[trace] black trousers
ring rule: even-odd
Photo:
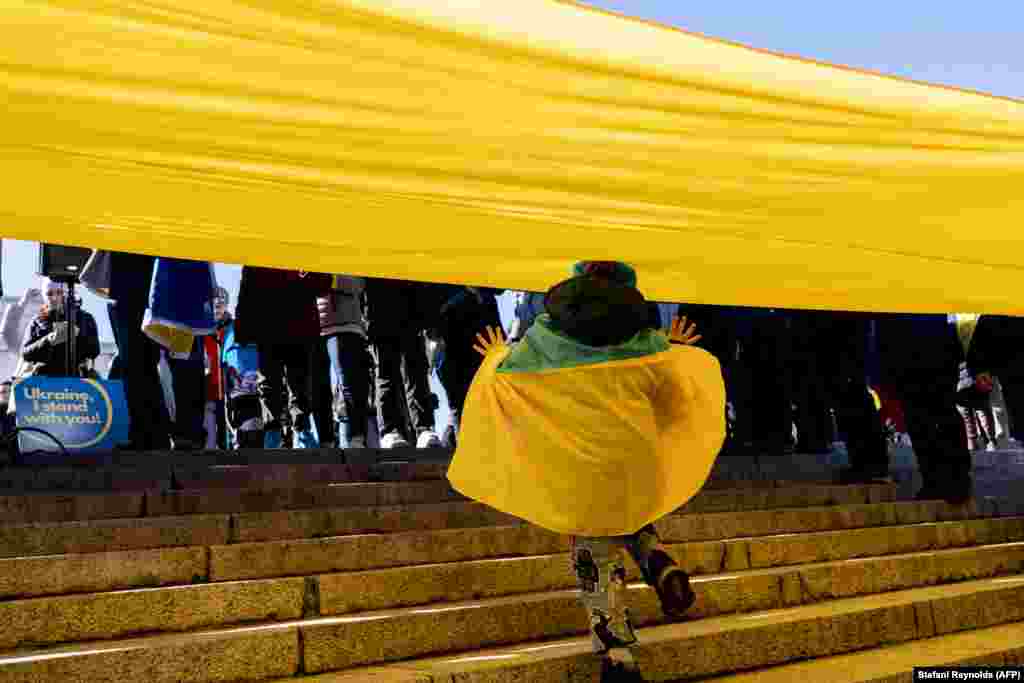
[[[421,432],[434,430],[436,404],[429,386],[429,364],[422,335],[418,331],[396,336],[379,337],[372,340],[377,359],[377,392],[381,414],[381,435],[396,431],[414,438]],[[411,435],[407,433],[401,394],[403,389],[408,404]]]
[[[336,442],[332,387],[330,378],[331,368],[330,358],[327,349],[327,338],[320,338],[314,345],[314,368],[312,379],[314,403],[313,412],[320,444],[322,445],[328,442]]]
[[[798,438],[797,451],[802,452],[816,452],[826,450],[831,444],[831,426],[828,409],[834,401],[828,390],[829,382],[823,373],[823,368],[816,349],[794,349],[793,358],[793,402],[796,407],[794,418],[797,426]]]
[[[924,488],[931,490],[943,490],[968,485],[972,467],[972,459],[967,447],[965,427],[956,407],[956,386],[957,372],[953,368],[947,373],[915,373],[892,385],[903,405],[907,427],[921,474]]]
[[[784,317],[775,315],[762,318],[755,327],[745,349],[751,372],[752,400],[751,425],[755,444],[766,456],[782,456],[791,439],[793,417],[792,404],[792,380],[789,353],[789,333]]]
[[[174,358],[168,355],[168,364],[172,378],[175,408],[175,416],[171,432],[176,438],[189,440],[200,446],[204,444],[206,438],[204,423],[206,396],[206,381],[204,367],[202,339],[196,338],[192,351],[188,358]]]
[[[839,378],[841,383],[835,388],[836,404],[836,413],[839,429],[843,432],[852,469],[870,477],[882,477],[888,475],[889,461],[887,442],[880,415],[875,406],[862,375]]]
[[[315,354],[314,342],[301,341],[290,343],[259,343],[258,348],[260,363],[259,393],[267,421],[267,429],[280,428],[286,409],[290,410],[293,425],[296,430],[310,429],[314,400],[313,381]],[[286,405],[285,393],[286,388],[289,397]]]
[[[475,375],[482,363],[483,357],[473,350],[471,346],[467,349],[463,346],[449,347],[446,344],[444,360],[438,372],[439,379],[447,395],[449,406],[461,418],[462,412],[467,395]]]
[[[141,331],[146,307],[144,302],[134,302],[125,301],[108,307],[112,327],[116,330],[120,378],[123,383],[130,420],[129,437],[133,447],[144,450],[165,450],[169,447],[170,419],[163,395],[158,369],[161,348]]]
[[[475,303],[473,298],[468,299],[468,304],[452,311],[441,328],[441,333],[444,344],[444,360],[439,369],[438,375],[447,395],[449,405],[460,419],[465,400],[473,380],[484,359],[474,348],[477,334],[485,335],[486,328],[502,329],[499,311],[496,302],[488,296],[483,302]]]

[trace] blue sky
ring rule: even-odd
[[[1024,2],[1005,0],[972,3],[862,0],[852,3],[797,0],[766,2],[731,0],[692,2],[660,0],[597,1],[588,4],[765,49],[943,84],[974,89],[1024,99],[1024,53],[1021,28],[1024,24]],[[36,244],[3,240],[3,282],[5,294],[18,295],[35,284]],[[86,307],[97,317],[103,338],[111,338],[106,315],[99,300],[86,295]],[[239,267],[218,266],[218,276],[228,289],[237,293]],[[502,315],[507,316],[510,309],[505,301]]]
[[[660,0],[594,0],[591,5],[754,46],[815,59],[869,69],[920,80],[980,90],[1006,96],[1024,98],[1024,51],[1021,46],[1024,4],[1016,0],[992,0],[981,2],[946,2],[861,0],[857,2],[826,2],[807,0],[776,0],[772,2],[725,0],[690,2]]]

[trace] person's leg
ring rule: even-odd
[[[219,448],[218,411],[218,401],[207,401],[205,406],[203,422],[203,428],[205,432],[205,442],[202,447],[206,450],[215,450]]]
[[[405,386],[411,425],[417,437],[417,447],[440,446],[440,441],[435,432],[435,412],[437,405],[429,384],[429,367],[423,335],[418,333],[405,335],[402,340],[405,377]]]
[[[121,374],[130,420],[130,446],[144,450],[163,450],[169,448],[169,419],[157,367],[160,360],[160,347],[143,333],[141,329],[145,311],[144,307],[120,304],[110,310],[113,325],[117,328]]]
[[[922,478],[922,489],[917,496],[924,498],[944,499],[951,503],[961,503],[968,499],[973,488],[971,477],[972,461],[967,446],[966,431],[962,420],[955,407],[955,390],[944,387],[941,380],[945,379],[949,387],[956,387],[953,378],[942,378],[937,381],[918,378],[917,381],[904,385],[904,411],[908,429]]]
[[[1004,397],[1002,392],[1001,383],[998,378],[993,378],[993,389],[990,398],[990,403],[994,420],[994,427],[997,443],[1005,447],[1010,434]]]
[[[838,406],[837,417],[840,430],[846,435],[847,448],[849,456],[851,477],[858,480],[865,480],[888,477],[889,457],[885,435],[880,416],[864,381],[855,377],[847,377],[838,388]]]
[[[290,406],[293,429],[293,448],[315,448],[319,445],[313,420],[314,390],[314,370],[316,354],[316,344],[319,339],[314,342],[301,342],[284,347],[284,364],[287,386],[291,397]]]
[[[314,369],[312,374],[313,394],[314,398],[313,411],[317,434],[322,447],[335,447],[338,443],[338,437],[335,432],[331,375],[331,362],[328,350],[328,338],[321,338],[314,343]]]
[[[1024,442],[1024,375],[1011,371],[1004,371],[1000,376],[1000,381],[1005,404],[1010,436],[1018,442]]]
[[[259,396],[265,418],[265,431],[264,446],[268,448],[280,448],[282,444],[282,419],[285,409],[283,397],[284,391],[283,365],[278,346],[273,344],[259,344],[260,367],[258,388]]]
[[[472,344],[468,344],[466,340],[453,339],[450,343],[446,340],[445,353],[445,361],[440,370],[439,377],[447,395],[449,407],[455,412],[457,423],[461,418],[462,410],[474,377],[482,363],[483,357],[472,348]]]
[[[405,420],[400,401],[404,385],[404,379],[402,375],[402,346],[400,338],[387,337],[374,340],[374,347],[377,360],[377,394],[380,407],[380,424],[381,447],[385,449],[409,445],[403,436]]]
[[[226,411],[227,399],[222,399],[215,402],[216,438],[217,448],[221,450],[226,450],[229,448],[228,441],[228,431]]]
[[[621,539],[612,537],[574,537],[572,544],[572,561],[580,592],[580,600],[590,619],[592,645],[596,653],[605,653],[612,649],[628,647],[637,643],[637,638],[625,603],[626,591],[626,575],[622,555],[623,548]]]
[[[175,407],[174,434],[175,448],[191,450],[201,448],[205,441],[205,433],[203,428],[206,393],[201,339],[196,338],[192,351],[187,358],[176,358],[168,354],[168,363],[171,373]]]
[[[902,405],[908,434],[912,442],[914,455],[922,478],[921,494],[935,494],[938,490],[936,485],[941,479],[941,465],[939,461],[941,455],[935,442],[935,426],[932,421],[929,407],[928,388],[913,384],[908,380],[896,385]]]
[[[370,361],[365,338],[355,333],[342,333],[338,339],[338,349],[339,375],[347,418],[348,440],[352,447],[367,447],[367,427],[369,419]]]
[[[624,546],[640,569],[645,581],[655,589],[660,601],[664,614],[671,619],[681,619],[693,604],[696,597],[690,586],[688,574],[679,567],[662,543],[654,526],[649,524],[637,532],[624,538]]]
[[[973,451],[977,449],[978,427],[976,420],[975,410],[964,402],[957,403],[957,409],[964,424],[967,441],[967,446],[968,450]]]
[[[945,392],[935,391],[935,421],[937,426],[938,442],[941,448],[942,475],[944,479],[941,489],[947,502],[956,503],[966,503],[973,493],[973,481],[972,477],[973,459],[967,448],[966,435],[963,424],[955,407],[955,394],[951,389]]]
[[[243,394],[227,399],[226,404],[226,421],[230,436],[229,439],[232,449],[247,448],[261,448],[265,447],[263,409],[259,397],[253,394]]]
[[[985,445],[988,450],[995,450],[996,444],[995,422],[992,413],[992,408],[989,394],[978,392],[973,396],[968,407],[974,422],[978,425],[978,436],[985,438]],[[981,447],[981,441],[978,439],[978,446]],[[971,434],[967,433],[968,442]],[[959,403],[956,408],[960,409]]]

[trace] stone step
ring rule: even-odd
[[[0,519],[9,524],[46,523],[122,518],[152,517],[203,514],[222,514],[362,506],[405,505],[434,503],[466,499],[455,491],[445,479],[402,480],[402,466],[396,465],[389,471],[395,475],[395,481],[341,482],[325,486],[304,486],[285,488],[237,488],[223,487],[119,493],[29,493],[17,495],[0,495]],[[681,509],[685,512],[720,512],[774,508],[889,502],[896,500],[896,486],[889,485],[840,486],[836,485],[790,482],[785,486],[744,486],[740,488],[709,488],[703,490]]]
[[[285,577],[394,568],[396,581],[420,581],[428,569],[416,567],[490,559],[553,555],[568,552],[569,539],[529,525],[520,525],[341,536],[326,538],[61,555],[0,558],[0,599],[79,593],[197,583]],[[933,549],[1024,540],[1024,517],[999,517],[816,532],[691,542],[674,546],[682,565],[693,575]],[[567,563],[568,559],[542,559],[523,564],[530,572]],[[674,540],[669,517],[666,541]]]
[[[305,575],[324,573],[560,553],[568,550],[569,539],[531,526],[518,526],[359,535],[332,538],[236,544],[210,547],[210,580],[219,581]],[[782,535],[689,543],[685,545],[684,564],[692,573],[707,573],[905,552],[929,548],[958,547],[975,544],[1020,541],[1024,532],[1024,517],[1003,517],[999,518]]]
[[[6,470],[29,469],[33,467],[72,467],[86,469],[140,469],[182,466],[249,465],[284,464],[291,465],[324,464],[370,464],[382,462],[421,463],[444,463],[451,460],[451,451],[443,448],[416,449],[412,446],[388,450],[374,449],[261,449],[178,451],[135,451],[123,450],[68,454],[55,459],[52,455],[36,461],[22,457],[21,464],[0,466],[0,482]]]
[[[364,640],[359,629],[369,622],[403,639],[429,643],[431,632],[458,627],[473,631],[499,623],[509,623],[505,637],[515,637],[515,626],[526,612],[540,609],[548,618],[544,638],[583,632],[587,623],[577,603],[568,556],[426,566],[419,573],[387,570],[291,578],[231,582],[0,601],[0,650],[124,637],[147,632],[178,632],[236,624],[352,614],[344,626],[347,637]],[[692,584],[699,598],[690,615],[695,618],[807,604],[825,600],[1024,572],[1024,542],[1018,542],[721,574],[695,577]],[[642,584],[631,586],[630,606],[640,625],[660,622],[661,616],[655,593]],[[630,566],[629,579],[638,581],[640,573]],[[673,547],[673,554],[681,557],[685,548]],[[400,645],[391,640],[387,646],[393,650]]]
[[[153,461],[101,466],[69,466],[63,465],[0,467],[0,491],[7,495],[28,492],[114,492],[223,488],[296,488],[342,482],[365,481],[413,481],[445,478],[448,462],[396,462],[346,463],[337,457],[326,457],[310,462],[253,462],[222,457],[212,458],[197,455],[189,458],[158,458]]]
[[[132,491],[242,487],[284,488],[350,481],[409,480],[443,478],[450,462],[450,453],[443,449],[397,449],[390,451],[367,449],[346,451],[317,449],[310,451],[266,450],[236,451],[204,451],[193,453],[161,452],[146,454],[109,454],[105,456],[69,456],[45,464],[0,466],[0,492],[11,494],[26,492],[73,492]],[[832,479],[833,471],[808,472],[805,467],[789,467],[784,476],[766,477],[760,471],[735,467],[728,459],[718,459],[707,483],[712,488],[733,487],[734,480],[750,487],[771,487],[781,480],[823,483]]]
[[[330,485],[293,488],[257,488],[241,489],[221,488],[102,493],[30,493],[15,495],[0,495],[0,519],[12,524],[33,523],[49,523],[147,517],[306,509],[331,507],[397,505],[421,504],[466,499],[451,488],[445,479],[418,481],[372,482],[349,482]]]
[[[717,617],[641,629],[637,659],[647,681],[683,681],[883,647],[904,646],[904,653],[932,639],[976,629],[992,629],[1024,620],[1024,577],[1020,575],[843,599],[792,608]],[[457,654],[407,660],[391,665],[377,665],[299,680],[320,683],[442,681],[472,682],[521,681],[536,683],[592,682],[599,679],[600,661],[592,654],[588,636],[470,650]],[[305,671],[320,674],[339,653],[321,649],[316,636],[304,631]],[[525,632],[533,623],[541,623],[547,615],[535,615],[521,625]],[[1001,640],[1002,647],[1019,647],[1021,641]],[[1015,636],[1021,631],[1007,628],[998,635]],[[832,676],[805,680],[834,680]]]
[[[0,681],[144,681],[148,683],[259,680],[323,673],[362,661],[382,663],[419,651],[448,653],[441,656],[403,661],[394,672],[427,675],[427,680],[464,681],[524,680],[539,683],[596,679],[597,663],[586,637],[538,642],[558,615],[533,607],[510,620],[489,618],[495,609],[473,611],[479,628],[458,620],[419,639],[417,621],[388,619],[382,614],[322,618],[176,635],[166,635],[11,652],[0,657]],[[836,600],[790,608],[714,617],[641,629],[637,659],[650,680],[681,680],[773,666],[809,658],[824,657],[1024,621],[1024,576],[1016,575]],[[445,608],[419,610],[419,622],[444,620]],[[349,680],[373,680],[366,672],[350,671]],[[490,643],[496,645],[511,638],[519,644],[480,651]]]
[[[103,552],[150,548],[328,537],[340,535],[516,524],[520,521],[480,503],[463,501],[428,504],[331,508],[209,515],[191,515],[54,523],[0,524],[0,558],[34,555]],[[941,501],[861,504],[673,515],[656,524],[663,536],[678,542],[828,530],[994,516],[1002,511],[986,501],[975,501],[963,506],[951,506]]]
[[[830,656],[748,672],[700,679],[705,683],[790,683],[794,681],[827,681],[831,683],[913,683],[913,668],[918,667],[1024,666],[1024,621],[960,632],[844,654]],[[297,679],[302,683],[447,683],[454,680],[442,664],[431,670],[427,662],[398,664],[307,676]],[[523,664],[501,668],[501,660],[495,661],[493,666],[479,666],[470,671],[460,671],[459,683],[488,683],[525,680],[516,676],[523,669],[539,670],[529,658],[529,653],[514,650],[498,657],[523,658]],[[581,666],[559,668],[566,678],[540,677],[530,680],[573,683],[592,683],[598,676],[596,663],[592,657]],[[656,672],[646,672],[648,681],[662,680]],[[566,663],[561,660],[552,660],[553,666]],[[297,680],[280,678],[276,683]]]
[[[789,683],[796,680],[842,683],[893,683],[913,680],[914,667],[958,667],[985,666],[989,667],[1024,666],[1024,622],[1003,625],[962,632],[849,654],[828,657],[744,673],[706,679],[706,683]]]

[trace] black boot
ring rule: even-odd
[[[659,598],[663,612],[669,620],[680,620],[685,618],[685,614],[694,604],[696,596],[690,585],[688,574],[680,568],[668,554],[659,549],[654,549],[647,560],[647,566],[643,572],[645,580],[654,588]]]

